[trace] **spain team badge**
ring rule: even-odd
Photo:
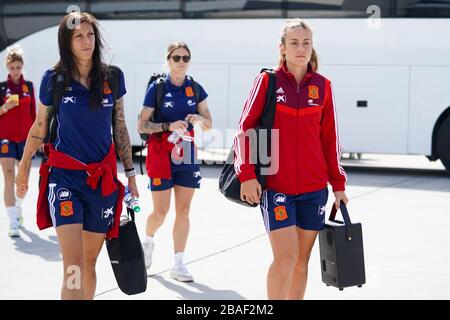
[[[29,93],[29,89],[27,85],[25,84],[23,84],[22,87],[22,92],[25,93]]]
[[[194,95],[193,88],[191,87],[186,87],[185,90],[186,96],[189,97],[193,97]]]
[[[161,179],[159,178],[153,178],[152,180],[152,184],[155,186],[160,186],[161,184]]]
[[[111,94],[112,92],[109,86],[109,85],[108,81],[104,81],[103,86],[103,94]]]
[[[282,221],[287,219],[288,217],[287,213],[286,208],[285,206],[278,206],[274,208],[275,217],[276,221]]]
[[[73,209],[73,202],[71,201],[65,201],[60,203],[60,212],[61,216],[65,216],[66,217],[71,216],[74,214]]]
[[[312,99],[319,99],[319,90],[318,86],[312,85],[310,86],[308,86],[308,97]]]

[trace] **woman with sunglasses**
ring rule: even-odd
[[[183,258],[190,226],[189,217],[190,206],[195,190],[200,187],[201,173],[195,157],[195,147],[193,141],[193,125],[198,124],[205,130],[212,128],[212,121],[206,100],[207,95],[203,88],[186,75],[191,57],[191,53],[187,45],[181,42],[175,42],[168,46],[166,59],[170,72],[164,80],[164,97],[161,104],[155,110],[158,85],[156,81],[150,84],[145,96],[143,108],[141,112],[138,126],[141,133],[149,133],[149,156],[152,149],[151,143],[162,137],[167,144],[167,137],[172,131],[184,136],[176,142],[178,152],[171,152],[172,157],[168,158],[169,176],[160,176],[150,175],[149,188],[152,192],[153,206],[153,211],[149,216],[147,221],[146,238],[143,244],[147,269],[151,267],[154,244],[154,235],[164,221],[170,206],[171,190],[174,189],[176,218],[173,230],[174,250],[174,257],[175,263],[170,275],[176,280],[186,282],[194,280],[184,265]],[[157,157],[148,157],[150,162],[157,161]]]

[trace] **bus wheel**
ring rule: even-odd
[[[450,116],[444,120],[438,131],[436,143],[437,149],[437,155],[447,170],[450,171]]]

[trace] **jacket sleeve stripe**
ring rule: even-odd
[[[334,95],[334,92],[332,84],[330,82],[330,87],[332,94],[332,100],[335,126],[336,140],[337,161],[337,163],[340,174],[344,176],[346,181],[347,180],[347,176],[344,170],[340,164],[340,160],[341,154],[342,153],[339,135],[336,107]]]
[[[243,113],[241,117],[239,128],[235,138],[234,145],[235,155],[236,153],[235,169],[237,174],[241,174],[241,166],[243,162],[245,154],[242,153],[241,148],[245,146],[245,141],[240,141],[239,136],[245,132],[246,128],[244,128],[244,123],[246,118],[251,110],[257,95],[260,89],[261,84],[263,79],[264,73],[261,73],[255,80],[249,96],[244,107]]]

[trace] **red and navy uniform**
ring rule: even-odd
[[[278,162],[278,172],[267,177],[266,184],[261,206],[268,230],[284,227],[295,224],[306,229],[320,230],[323,226],[324,220],[323,210],[327,200],[327,183],[330,183],[334,192],[345,190],[346,175],[339,163],[341,152],[331,82],[323,76],[309,68],[301,83],[297,84],[294,75],[283,65],[276,69],[276,110],[273,128],[278,129],[279,137],[278,153],[272,156],[272,162]],[[240,181],[244,182],[256,177],[254,165],[250,161],[249,147],[245,140],[245,132],[249,129],[257,127],[260,118],[264,107],[269,78],[266,73],[261,73],[255,80],[249,96],[246,102],[234,144],[235,154],[235,169]],[[312,200],[302,200],[308,193],[312,193],[311,197],[315,199],[315,208],[302,209],[297,206],[286,205],[295,199],[308,202]],[[285,225],[278,223],[271,225],[272,216],[278,222],[285,222]],[[284,198],[284,202],[272,200],[278,193],[278,199]],[[317,192],[322,192],[322,196],[317,196]],[[290,216],[296,216],[295,222]]]
[[[14,84],[9,75],[5,87],[0,89],[4,92],[3,99],[0,103],[3,104],[7,101],[10,96],[15,94],[19,95],[19,105],[9,110],[0,117],[0,141],[1,145],[0,152],[0,158],[14,158],[18,160],[21,160],[23,153],[26,138],[30,129],[36,118],[36,107],[32,82],[26,82],[22,76],[21,76],[18,84]]]
[[[90,91],[78,81],[72,80],[62,97],[58,107],[57,120],[57,136],[54,142],[54,150],[59,155],[73,159],[78,168],[65,167],[61,161],[50,170],[47,186],[48,206],[54,227],[66,224],[82,223],[84,229],[92,232],[103,233],[110,231],[114,221],[120,214],[116,215],[117,201],[120,196],[117,186],[121,185],[117,178],[117,171],[112,144],[112,123],[113,97],[107,82],[104,83],[104,90],[101,105],[94,107],[89,104]],[[92,164],[100,164],[108,160],[112,151],[114,160],[108,162],[107,166],[100,165],[98,170],[102,172],[102,181],[104,172],[112,170],[114,179],[109,179],[111,185],[98,189],[96,184],[88,184],[93,174]],[[47,106],[51,106],[53,97],[52,79],[55,70],[50,69],[43,76],[40,89],[40,101]],[[119,81],[118,100],[126,93],[123,74],[121,71]],[[104,192],[105,187],[116,191]],[[53,156],[50,152],[49,158]]]
[[[199,85],[199,101],[196,100],[191,79],[187,77],[182,86],[177,86],[171,83],[170,78],[168,74],[165,80],[165,91],[164,98],[157,114],[154,120],[155,123],[172,122],[185,119],[188,114],[193,114],[197,113],[197,104],[205,100],[208,96],[203,87]],[[186,141],[182,141],[179,148],[185,152],[180,152],[180,159],[175,159],[178,161],[173,161],[175,157],[170,157],[171,171],[171,177],[167,178],[163,178],[163,172],[160,177],[156,176],[150,178],[149,189],[153,191],[160,191],[169,189],[176,185],[192,188],[199,188],[201,177],[200,169],[196,157],[196,152],[194,142]],[[143,106],[153,109],[156,99],[157,87],[155,81],[149,87],[146,93]],[[193,125],[189,124],[188,130],[191,137],[194,137]]]

